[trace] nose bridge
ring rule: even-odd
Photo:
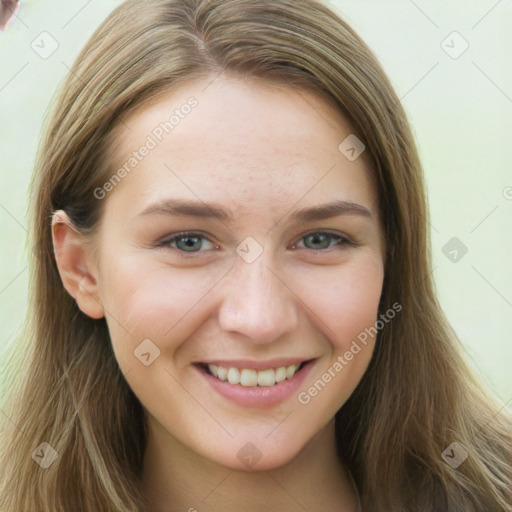
[[[266,250],[255,260],[249,263],[241,257],[236,260],[234,268],[229,277],[230,281],[223,296],[219,316],[221,327],[226,331],[235,331],[249,338],[254,342],[259,343],[270,342],[296,327],[297,315],[293,294],[285,285],[277,272],[271,269],[270,255]]]

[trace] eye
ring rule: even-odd
[[[180,232],[164,238],[156,243],[154,247],[165,248],[169,248],[175,250],[179,256],[183,256],[201,253],[201,249],[210,250],[218,248],[218,246],[214,244],[201,233],[193,232]],[[323,251],[331,248],[334,246],[340,246],[339,249],[343,249],[346,246],[356,246],[349,239],[341,235],[325,231],[317,231],[304,236],[299,243],[294,245],[293,248],[297,247],[309,249],[315,251]],[[302,240],[305,243],[301,246]]]
[[[201,249],[204,248],[204,242],[211,245],[206,249],[213,249],[219,246],[215,245],[202,234],[194,232],[182,232],[163,239],[155,244],[156,247],[162,247],[166,248],[169,247],[183,253],[195,253],[202,252]]]
[[[330,248],[336,245],[340,245],[339,249],[343,249],[343,246],[354,246],[355,244],[345,237],[341,235],[324,231],[316,231],[305,236],[300,240],[305,242],[304,244],[305,248],[317,251],[318,250],[322,251]],[[296,248],[300,243],[293,247]]]

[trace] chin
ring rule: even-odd
[[[206,455],[213,461],[225,467],[238,471],[253,472],[274,470],[285,466],[294,460],[302,450],[306,443],[301,444],[297,442],[293,444],[290,442],[289,435],[286,444],[280,442],[276,439],[271,442],[263,436],[260,440],[241,442],[230,442],[231,448],[221,453],[217,453]]]

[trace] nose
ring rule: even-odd
[[[267,344],[296,329],[298,321],[297,306],[297,298],[282,277],[270,267],[265,251],[256,261],[249,263],[245,262],[242,258],[238,258],[233,269],[229,274],[229,281],[224,288],[219,314],[220,327],[227,332],[237,333],[249,339],[256,344]]]

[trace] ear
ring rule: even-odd
[[[55,258],[61,279],[66,290],[75,300],[81,311],[93,319],[99,319],[104,317],[104,309],[99,297],[97,269],[93,262],[93,255],[90,247],[84,235],[80,233],[66,213],[59,209],[54,214],[52,220],[52,235]]]

